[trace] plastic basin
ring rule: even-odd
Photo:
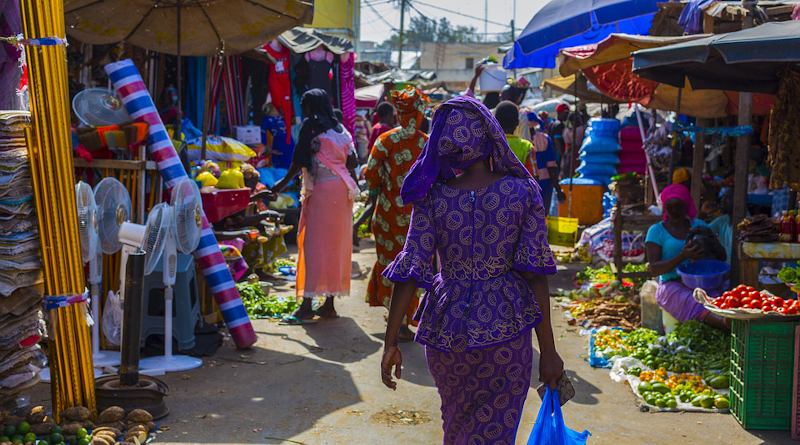
[[[730,265],[726,262],[715,260],[697,260],[695,261],[682,264],[677,268],[677,273],[681,278],[684,285],[692,289],[699,288],[706,290],[712,290],[721,288],[725,280],[726,276],[730,271]]]

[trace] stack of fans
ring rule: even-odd
[[[41,309],[43,294],[38,225],[35,213],[32,181],[25,139],[25,130],[30,124],[30,113],[15,111],[0,111],[0,406],[14,400],[20,392],[27,390],[39,382],[38,369],[33,363],[37,354],[38,344],[44,330]]]
[[[634,172],[644,176],[647,166],[647,161],[643,146],[640,129],[636,126],[626,126],[621,129],[620,133],[621,149],[619,153],[619,163],[618,174]]]
[[[581,148],[580,157],[581,163],[577,170],[579,178],[590,179],[606,185],[611,184],[611,178],[617,174],[617,166],[620,162],[618,155],[620,148],[618,140],[620,125],[616,119],[592,119]]]

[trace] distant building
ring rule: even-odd
[[[397,67],[399,60],[399,51],[395,50],[380,48],[376,42],[361,41],[359,47],[359,62],[381,63],[393,67]],[[414,70],[419,69],[419,62],[422,52],[415,50],[403,50],[403,61],[401,69],[408,70]]]
[[[326,33],[351,40],[357,53],[359,51],[360,31],[360,18],[361,0],[314,0],[314,18],[310,27],[318,29]]]
[[[419,69],[437,71],[437,80],[446,82],[450,89],[462,89],[466,87],[474,74],[474,69],[480,60],[492,55],[498,60],[502,60],[504,54],[499,51],[499,43],[450,43],[424,42],[422,46],[422,52],[419,62]]]

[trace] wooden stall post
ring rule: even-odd
[[[732,249],[732,256],[731,263],[732,267],[731,278],[731,283],[738,283],[740,278],[740,249],[738,241],[739,235],[737,225],[746,218],[747,208],[747,198],[749,163],[749,153],[751,142],[751,135],[737,136],[734,163],[735,168],[734,185],[734,205],[732,218],[733,232],[733,240],[737,242],[737,248]],[[753,93],[743,93],[739,94],[739,107],[738,126],[746,126],[751,124]],[[754,14],[757,1],[742,0],[742,5],[749,10],[743,21],[743,29],[753,28],[754,24]]]

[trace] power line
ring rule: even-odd
[[[509,27],[509,24],[486,20],[485,18],[474,16],[457,11],[415,0],[414,3],[429,7],[446,12],[468,18],[475,20],[492,24],[499,26],[505,27]],[[517,29],[522,30],[521,27]]]
[[[392,24],[388,22],[382,14],[377,11],[373,5],[373,4],[366,2],[364,2],[378,17],[381,21],[385,24],[393,31],[398,31]]]

